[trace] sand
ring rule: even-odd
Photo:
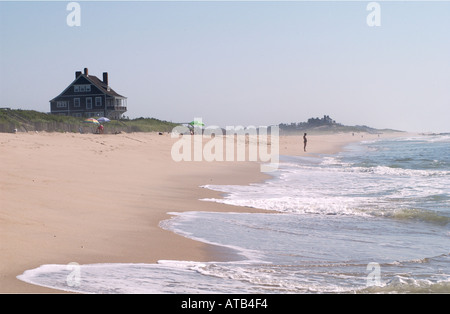
[[[17,279],[25,270],[35,268],[43,264],[94,263],[155,263],[159,260],[219,261],[232,258],[226,250],[182,237],[159,227],[159,221],[171,218],[166,212],[191,211],[259,211],[216,203],[201,201],[202,198],[218,198],[221,194],[199,187],[206,184],[247,184],[268,179],[268,175],[261,172],[259,162],[199,161],[188,161],[174,162],[170,151],[177,139],[172,139],[169,134],[160,135],[156,133],[107,134],[31,133],[0,134],[0,293],[52,293],[61,291],[28,284]],[[303,152],[303,141],[301,136],[280,136],[280,154],[312,156],[339,152],[346,143],[379,137],[367,134],[308,135],[307,153]]]

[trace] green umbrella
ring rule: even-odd
[[[191,121],[189,124],[193,126],[204,126],[204,123],[194,120],[195,121]]]

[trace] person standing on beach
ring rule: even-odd
[[[307,134],[308,133],[304,133],[303,139],[304,145],[304,150],[306,153],[307,140],[306,136]]]

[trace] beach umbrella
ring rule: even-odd
[[[195,121],[191,121],[189,124],[189,125],[194,126],[204,126],[204,123],[194,120]]]
[[[101,123],[106,123],[111,121],[111,120],[105,117],[102,117],[96,120]]]
[[[98,120],[94,118],[89,118],[87,119],[86,119],[82,122],[86,123],[95,124],[100,124]]]

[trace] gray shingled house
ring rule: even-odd
[[[80,117],[106,117],[110,119],[119,119],[127,110],[127,98],[114,91],[109,85],[107,72],[103,72],[103,81],[95,76],[89,75],[88,68],[84,68],[84,74],[80,71],[75,72],[75,80],[59,95],[50,101],[50,108],[52,114]]]

